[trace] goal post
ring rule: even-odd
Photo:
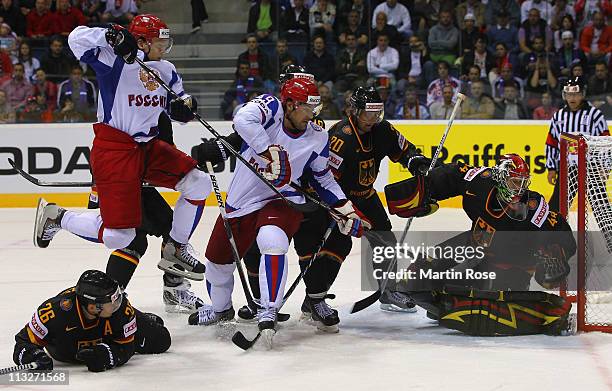
[[[574,270],[568,278],[567,283],[561,287],[561,295],[577,303],[577,325],[579,331],[595,331],[612,332],[612,206],[610,202],[612,195],[612,136],[593,136],[571,133],[561,133],[560,138],[559,187],[560,211],[575,232],[578,252],[571,263]]]

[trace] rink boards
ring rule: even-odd
[[[41,193],[51,201],[67,206],[85,206],[89,188],[61,188],[39,187],[30,184],[9,167],[7,159],[11,158],[33,176],[46,181],[73,181],[84,182],[91,180],[88,164],[89,150],[93,137],[92,124],[16,124],[12,125],[0,125],[1,140],[0,145],[0,207],[33,207]],[[500,154],[515,152],[521,154],[531,166],[533,189],[548,197],[552,192],[552,186],[548,184],[546,177],[544,147],[549,125],[547,121],[455,121],[441,154],[443,162],[463,161],[473,165],[492,165]],[[437,147],[446,126],[446,121],[392,121],[397,129],[428,156],[432,156]],[[201,138],[211,138],[210,134],[197,121],[186,125],[174,124],[174,140],[178,148],[188,153],[199,143]],[[380,192],[386,183],[397,181],[410,176],[400,165],[384,160],[375,185]],[[233,160],[217,168],[217,176],[222,190],[227,189],[235,164]],[[231,133],[231,121],[209,123],[222,135]],[[442,204],[447,207],[459,207],[460,199],[452,199]],[[169,201],[174,202],[178,196],[175,192],[169,191],[163,194]],[[328,129],[335,121],[326,121]],[[214,203],[214,199],[209,197],[209,203]]]

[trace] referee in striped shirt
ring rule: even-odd
[[[553,210],[559,210],[559,190],[558,175],[560,152],[560,134],[563,132],[577,132],[594,136],[608,136],[609,132],[606,120],[602,112],[588,103],[585,98],[585,87],[580,77],[574,77],[565,82],[562,93],[566,105],[557,111],[551,119],[549,131],[546,142],[546,167],[548,170],[548,182],[554,186],[554,190],[549,203]],[[572,200],[576,194],[572,194],[571,196]],[[575,168],[570,166],[570,170]]]

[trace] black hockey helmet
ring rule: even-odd
[[[566,100],[566,93],[580,93],[584,98],[586,95],[586,87],[583,78],[579,76],[571,78],[564,82],[562,89],[562,95],[564,100]]]
[[[362,112],[364,112],[369,115],[376,117],[377,122],[381,122],[384,117],[384,103],[375,87],[371,86],[372,87],[358,87],[351,96],[349,102],[354,115],[359,118]]]
[[[313,82],[315,81],[314,75],[310,74],[306,70],[304,66],[292,64],[287,64],[289,65],[284,66],[279,76],[279,81],[280,85],[284,84],[287,81],[293,78],[303,78]]]
[[[121,305],[123,295],[119,284],[105,273],[98,270],[86,270],[80,277],[76,286],[76,294],[83,304],[95,304],[101,312],[103,304],[112,303],[112,312],[115,312]]]

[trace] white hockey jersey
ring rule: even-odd
[[[72,31],[68,38],[68,44],[77,58],[93,68],[97,77],[99,88],[98,109],[97,113],[98,121],[105,123],[130,135],[138,142],[146,142],[158,135],[157,127],[159,115],[169,107],[170,95],[159,85],[160,84],[136,63],[128,64],[122,58],[115,55],[113,50],[107,42],[105,37],[106,29],[80,26]],[[164,60],[159,61],[147,61],[146,64],[157,72],[160,77],[180,96],[184,95],[182,82],[173,64]],[[138,57],[144,59],[143,51],[138,51]]]
[[[280,145],[287,151],[291,168],[291,179],[294,183],[306,172],[310,170],[314,179],[313,185],[322,200],[331,205],[346,198],[333,176],[328,167],[329,148],[327,132],[310,121],[305,131],[300,134],[293,134],[284,129],[283,122],[284,114],[281,102],[272,95],[265,94],[257,97],[241,108],[234,119],[234,128],[244,141],[241,151],[242,156],[261,170],[265,167],[267,161],[258,155],[274,144]],[[229,217],[239,217],[261,209],[265,204],[279,197],[262,182],[259,178],[240,162],[238,162],[228,192],[226,206]],[[304,197],[287,185],[278,190],[294,203],[305,203]]]

